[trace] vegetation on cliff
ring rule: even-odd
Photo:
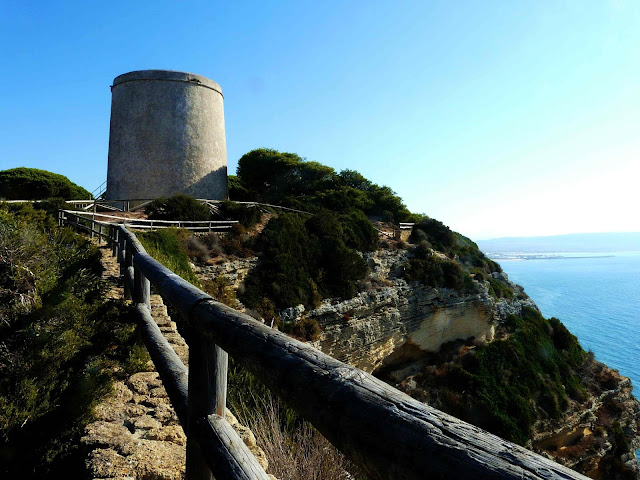
[[[187,195],[183,194],[178,194],[167,198],[159,198],[149,203],[145,208],[148,219],[154,220],[193,221],[207,221],[211,219],[211,213],[206,205]]]
[[[200,286],[200,283],[190,266],[190,261],[186,245],[192,235],[189,231],[183,229],[169,228],[145,232],[137,232],[136,236],[142,244],[149,255],[156,259],[166,267],[175,273],[196,286]]]
[[[416,378],[420,388],[414,394],[435,407],[445,411],[507,439],[523,445],[531,438],[534,424],[540,418],[558,419],[567,408],[570,400],[583,401],[586,397],[586,389],[581,380],[581,371],[586,359],[586,354],[577,341],[557,319],[545,320],[537,310],[524,308],[521,316],[510,315],[504,325],[506,335],[503,339],[481,346],[459,348],[459,356],[450,362],[439,357]]]
[[[328,297],[350,298],[357,290],[357,281],[363,279],[367,272],[367,265],[357,251],[371,251],[377,246],[377,235],[370,223],[361,213],[338,214],[326,210],[306,218],[298,214],[285,213],[271,220],[257,239],[256,247],[264,261],[246,278],[244,291],[240,298],[248,307],[253,308],[265,297],[271,300],[280,308],[301,304],[317,306],[322,299]]]
[[[0,197],[9,200],[42,200],[52,198],[61,198],[65,200],[92,199],[92,195],[82,187],[72,182],[65,176],[43,170],[32,168],[19,167],[17,168],[0,171]]]
[[[305,160],[293,153],[284,153],[269,149],[258,149],[245,154],[238,162],[237,177],[231,176],[229,180],[229,195],[232,200],[245,200],[272,203],[314,213],[327,209],[340,213],[349,213],[355,210],[363,212],[366,216],[375,216],[385,220],[402,222],[415,220],[421,217],[411,214],[400,198],[389,187],[376,185],[354,170],[346,170],[336,173],[333,168],[314,162]]]
[[[557,319],[544,319],[537,310],[524,308],[519,316],[512,315],[502,324],[497,325],[498,341],[475,345],[469,341],[444,348],[415,379],[419,385],[411,392],[434,406],[520,444],[528,443],[539,423],[558,424],[570,410],[594,398],[607,382],[590,355],[583,351],[577,341]],[[248,153],[239,161],[238,176],[230,179],[230,198],[277,203],[326,217],[357,214],[375,221],[416,222],[407,247],[401,242],[384,241],[388,248],[408,248],[409,254],[400,275],[407,281],[440,288],[447,288],[465,295],[488,292],[497,301],[516,301],[529,298],[508,282],[499,265],[485,256],[474,242],[450,229],[440,221],[424,216],[411,214],[390,189],[373,184],[356,172],[348,171],[336,173],[330,168],[292,154],[260,149]],[[335,228],[308,230],[309,216],[280,215],[281,219],[271,221],[254,244],[262,262],[247,278],[240,298],[250,307],[267,300],[280,309],[301,304],[308,308],[318,305],[319,300],[329,297],[349,298],[360,288],[371,288],[364,279],[366,275],[346,262],[338,268],[352,275],[345,284],[348,288],[327,288],[321,284],[336,274],[331,261],[340,257],[333,252],[326,256],[327,249],[314,250],[315,241],[309,239],[319,231],[334,241],[342,236]],[[611,424],[601,427],[611,434],[606,441],[613,445],[613,449],[602,462],[602,471],[617,472],[614,476],[626,471],[619,459],[628,445],[620,428]],[[562,454],[577,456],[585,445],[563,447]],[[375,249],[375,245],[350,245],[342,239],[346,246],[362,252]],[[589,442],[604,443],[604,437]],[[279,327],[291,330],[291,324]],[[589,447],[596,456],[596,446]]]
[[[510,315],[498,328],[498,339],[488,344],[475,344],[472,340],[451,342],[442,346],[439,352],[425,355],[420,372],[403,379],[397,387],[419,400],[506,439],[548,454],[586,475],[613,479],[636,478],[636,470],[622,460],[630,451],[629,438],[636,436],[640,427],[636,420],[623,417],[633,413],[635,407],[623,403],[628,394],[622,376],[595,360],[592,353],[584,351],[577,340],[557,318],[546,319],[535,309],[524,307],[520,315]],[[378,374],[390,381],[385,370]],[[532,438],[541,435],[541,439],[531,443]]]
[[[271,221],[255,243],[255,250],[259,252],[263,263],[248,277],[241,299],[247,306],[254,307],[265,297],[281,308],[301,304],[310,307],[327,297],[349,298],[358,291],[358,282],[366,276],[366,266],[356,258],[355,251],[365,252],[377,249],[377,234],[368,218],[401,222],[417,222],[411,237],[413,255],[405,270],[405,279],[436,287],[443,287],[471,292],[477,289],[472,277],[480,281],[488,280],[492,285],[490,292],[497,297],[507,296],[511,293],[501,281],[490,274],[501,271],[499,265],[484,256],[475,243],[435,219],[410,213],[402,201],[391,189],[374,184],[355,171],[347,170],[337,173],[331,168],[315,162],[305,161],[297,155],[268,149],[258,149],[244,155],[239,162],[237,176],[230,179],[229,185],[231,198],[277,203],[316,214],[310,220],[290,214]]]
[[[0,471],[7,478],[38,478],[59,475],[80,477],[85,465],[79,448],[79,438],[96,402],[109,390],[112,378],[136,371],[148,360],[143,348],[136,343],[134,333],[135,326],[124,312],[121,302],[104,300],[105,285],[100,278],[101,267],[99,252],[89,241],[67,229],[52,228],[56,223],[42,211],[27,205],[15,208],[15,214],[0,206]]]

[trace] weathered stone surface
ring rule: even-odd
[[[186,445],[186,437],[183,430],[180,426],[176,425],[170,425],[166,427],[154,429],[149,431],[148,435],[148,439],[174,443],[180,445]]]
[[[162,384],[157,372],[140,372],[131,376],[127,381],[127,385],[132,391],[142,395],[148,395],[150,388],[156,388],[161,386]]]
[[[196,265],[195,270],[197,274],[203,278],[212,278],[223,277],[229,280],[231,288],[238,289],[246,277],[249,271],[257,265],[258,261],[257,257],[243,259],[227,259],[225,262],[218,265]]]
[[[494,339],[495,326],[511,313],[519,313],[524,305],[537,308],[518,286],[511,284],[518,295],[516,298],[495,300],[488,293],[488,281],[480,293],[466,295],[450,289],[428,287],[417,283],[409,284],[401,277],[410,254],[404,250],[380,250],[363,255],[371,271],[369,277],[372,287],[350,299],[342,301],[325,300],[319,308],[306,313],[302,305],[283,310],[280,317],[284,321],[297,321],[304,316],[317,320],[323,331],[320,340],[314,344],[327,354],[369,372],[391,365],[403,363],[422,356],[426,352],[437,352],[444,343],[472,338],[480,345]]]
[[[162,423],[155,419],[149,415],[143,415],[143,416],[135,418],[131,423],[136,430],[150,430],[155,429],[153,430],[158,430],[162,428]]]
[[[131,461],[120,455],[112,449],[96,449],[91,452],[87,461],[87,466],[89,471],[89,475],[94,478],[108,478],[112,479],[119,478],[135,479],[135,468]]]
[[[480,294],[461,296],[452,291],[408,284],[402,280],[395,279],[392,286],[361,293],[352,299],[337,303],[326,302],[319,308],[309,312],[308,316],[317,320],[323,329],[318,345],[320,349],[332,356],[364,370],[370,372],[389,362],[396,362],[416,356],[422,352],[433,352],[438,350],[442,344],[454,340],[473,337],[479,340],[492,340],[494,333],[494,324],[497,320],[493,300],[487,295]]]

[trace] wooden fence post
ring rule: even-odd
[[[228,358],[227,353],[216,345],[201,338],[199,334],[195,333],[189,343],[189,372],[188,395],[188,431],[192,432],[196,431],[196,425],[205,421],[208,416],[214,414],[224,418],[226,405]],[[212,480],[213,476],[203,456],[200,446],[188,432],[187,444],[186,479],[191,480]]]
[[[133,304],[142,304],[146,305],[151,312],[150,297],[150,283],[149,281],[135,264],[135,258],[134,261],[134,273]]]
[[[112,256],[115,256],[117,259],[118,249],[118,233],[119,231],[117,227],[113,225],[111,225],[110,230],[111,230],[112,252]]]
[[[130,269],[133,265],[133,246],[125,240],[125,250],[124,273],[124,297],[126,301],[132,299],[133,275],[129,276]]]
[[[126,239],[125,235],[119,232],[118,241],[118,262],[120,266],[120,273],[123,277],[126,266],[125,265],[125,257]]]

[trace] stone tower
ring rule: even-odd
[[[222,91],[218,84],[204,77],[194,74],[163,70],[144,70],[127,73],[115,78],[112,87],[112,96],[106,200],[152,199],[183,192],[196,198],[227,199],[227,163]]]

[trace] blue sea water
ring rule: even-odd
[[[525,291],[537,304],[545,317],[555,316],[560,319],[577,338],[585,349],[593,351],[597,359],[618,370],[623,375],[631,378],[635,396],[640,399],[640,253],[582,254],[562,254],[557,257],[536,258],[525,260],[497,260],[512,281],[524,287]]]

